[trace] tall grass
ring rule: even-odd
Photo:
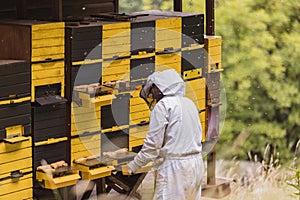
[[[280,154],[274,150],[270,151],[270,145],[267,145],[264,152],[263,159],[258,162],[257,155],[252,155],[249,151],[248,155],[250,161],[238,161],[234,158],[231,162],[225,162],[221,163],[223,169],[218,171],[219,175],[233,178],[233,182],[231,184],[231,194],[223,199],[238,200],[300,200],[300,183],[300,172],[298,160],[296,152],[294,155],[294,159],[292,163],[293,170],[297,166],[298,172],[289,170],[288,166],[282,166],[280,163]],[[287,180],[290,180],[289,184],[287,184]],[[299,141],[297,146],[299,147],[300,141]]]
[[[297,143],[295,150],[294,157],[292,165],[290,169],[290,175],[288,176],[286,181],[287,185],[294,189],[294,191],[293,195],[298,197],[298,200],[300,200],[300,163],[297,156],[298,151],[300,144],[300,139]]]

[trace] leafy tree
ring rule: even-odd
[[[192,12],[203,13],[204,15],[205,9],[205,0],[182,0],[182,5],[183,9],[182,7],[183,12]]]
[[[141,11],[143,6],[143,0],[136,0],[132,1],[128,0],[119,0],[119,12],[122,13],[129,13],[139,11]]]
[[[219,0],[216,10],[216,28],[217,34],[223,36],[223,65],[225,70],[222,74],[223,83],[225,84],[227,100],[227,113],[225,125],[219,141],[218,152],[227,152],[221,148],[226,148],[242,133],[246,133],[238,149],[234,149],[237,155],[244,159],[247,158],[247,153],[250,152],[261,157],[267,144],[270,144],[274,153],[279,151],[281,160],[288,160],[300,137],[300,80],[300,64],[298,60],[300,53],[300,44],[298,40],[300,36],[300,19],[299,15],[300,9],[300,1],[288,0],[283,1],[273,0]]]
[[[173,10],[173,0],[143,0],[143,9],[146,10]]]

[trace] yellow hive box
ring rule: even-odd
[[[168,69],[173,69],[179,73],[181,73],[181,52],[177,52],[175,53],[165,53],[156,55],[155,60],[155,71],[162,71]]]
[[[176,38],[174,39],[164,40],[158,41],[160,40],[156,40],[156,52],[159,52],[169,48],[178,49],[181,47],[181,38]],[[166,34],[170,34],[168,33],[163,33]]]
[[[210,56],[216,55],[220,55],[221,53],[221,48],[222,50],[221,46],[211,46],[213,47],[208,47],[207,52]]]
[[[190,98],[191,100],[195,102],[200,101],[204,99],[205,99],[206,95],[206,90],[204,89],[198,89],[196,90],[187,90],[186,93],[186,97]]]
[[[9,200],[7,199],[12,200],[32,200],[33,198],[33,189],[31,188],[29,188],[24,190],[18,191],[4,195],[0,196],[0,200]]]
[[[89,170],[89,172],[84,172],[80,173],[82,174],[82,179],[85,180],[92,180],[102,178],[108,176],[110,176],[113,169],[112,169],[109,167],[102,167],[98,168]]]
[[[135,147],[136,147],[140,146],[144,144],[144,139],[140,138],[142,139],[133,140],[129,142],[129,150],[131,150]]]
[[[32,101],[35,101],[35,87],[44,85],[48,85],[60,83],[61,85],[61,92],[60,96],[64,97],[64,86],[65,78],[64,70],[65,72],[64,65],[64,61],[62,60],[63,61],[58,61],[42,63],[33,63],[32,66],[32,88],[31,97]]]
[[[221,36],[205,36],[205,43],[204,47],[207,52],[208,56],[207,61],[208,73],[222,71],[222,65],[221,67],[222,57],[222,40]]]
[[[87,166],[85,166],[78,164],[74,163],[74,167],[78,168],[81,172],[81,176],[83,180],[93,180],[105,177],[110,176],[112,171],[114,170],[114,167],[110,166],[105,166],[97,168],[91,169]]]
[[[182,18],[178,17],[169,17],[171,18],[157,19],[156,22],[156,28],[161,29],[172,29],[181,28],[182,26]]]
[[[53,22],[55,23],[34,24],[31,29],[32,33],[32,51],[31,55],[32,55],[31,61],[33,62],[47,60],[52,59],[50,60],[60,59],[64,58],[64,22]]]
[[[144,141],[145,138],[149,128],[148,121],[149,123],[149,117],[148,120],[143,123],[140,123],[140,125],[136,125],[130,126],[129,131],[129,151],[132,151],[132,148],[135,147],[143,145]]]
[[[200,78],[198,79],[187,81],[186,82],[187,87],[191,87],[191,90],[194,90],[205,89],[206,85],[205,86],[206,82],[205,78]]]
[[[15,179],[10,178],[2,181],[0,181],[0,189],[1,187],[0,194],[0,200],[7,200],[7,199],[11,200],[30,199],[32,198],[32,173],[28,173],[30,174],[23,175],[22,177]]]
[[[93,155],[100,154],[101,143],[100,140],[100,132],[99,134],[95,134],[86,136],[82,136],[82,138],[79,134],[79,137],[71,139],[71,160],[75,160],[79,158],[86,157]]]
[[[206,95],[205,80],[204,78],[200,78],[198,79],[193,80],[189,81],[186,81],[186,97],[190,98],[196,105],[199,110],[205,110],[206,106]]]
[[[71,134],[72,136],[81,134],[89,132],[94,132],[99,131],[101,127],[100,124],[101,120],[100,110],[100,106],[88,107],[84,107],[80,106],[73,102],[71,104]]]
[[[104,59],[109,58],[113,58],[114,56],[118,56],[131,53],[130,52],[130,23],[128,22],[121,22],[123,23],[105,24],[103,25],[102,40],[102,56]]]
[[[150,111],[148,106],[145,101],[141,98],[140,99],[139,94],[140,90],[136,90],[131,93],[130,103],[130,107],[129,112],[130,112],[129,117],[130,121],[130,125],[136,125],[141,123],[148,122],[150,117]]]
[[[205,47],[221,46],[222,42],[222,37],[220,36],[211,36],[205,35],[204,40],[205,38]]]
[[[181,48],[181,44],[182,36],[181,31],[182,33],[182,19],[180,18],[167,18],[163,19],[160,19],[156,20],[156,24],[155,39],[156,45],[155,43],[156,52],[162,51],[168,48],[179,49]]]
[[[199,98],[202,97],[200,98],[205,98],[205,89],[206,91],[205,83],[205,79],[203,78],[199,78],[201,79],[196,79],[184,82],[186,83],[186,94],[194,94],[194,96]]]
[[[32,151],[31,137],[26,137],[26,140],[22,140],[21,142],[10,144],[11,143],[1,142],[0,145],[0,158],[1,162],[0,166],[3,165],[13,162],[17,160],[27,159],[31,159]],[[1,171],[0,173],[1,175]]]
[[[112,100],[116,97],[115,96],[114,94],[110,94],[93,97],[88,93],[84,92],[78,92],[79,96],[80,101],[81,99],[82,107],[85,107],[95,109],[93,108],[98,109],[98,107],[112,104]]]
[[[73,185],[76,185],[77,180],[80,179],[79,172],[79,171],[75,169],[71,169],[73,170],[70,170],[70,174],[63,176],[57,177],[53,177],[53,174],[50,172],[44,173],[46,172],[38,171],[36,173],[36,180],[42,183],[44,188],[51,189],[56,189],[65,187]]]
[[[130,72],[130,59],[119,59],[121,60],[104,61],[102,67],[102,84],[106,83],[107,82],[123,80],[129,80]]]
[[[130,113],[130,125],[137,125],[145,122],[149,122],[150,117],[149,110],[150,109],[146,110],[144,111],[146,112],[142,112]]]
[[[22,171],[20,172],[28,171],[32,171],[32,157],[30,156],[31,157],[24,158],[20,160],[16,160],[11,162],[8,162],[0,164],[1,171],[0,174],[0,179],[3,178],[10,176],[10,173],[14,171]]]

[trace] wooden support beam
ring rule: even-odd
[[[182,0],[173,0],[173,3],[174,11],[182,12]]]
[[[114,0],[115,7],[115,11],[113,12],[118,13],[119,11],[119,0]]]
[[[216,166],[216,155],[215,146],[209,154],[208,153],[207,160],[207,184],[210,185],[215,185],[216,183],[216,178],[215,174]]]
[[[215,35],[215,18],[214,14],[215,10],[214,5],[214,0],[206,0],[206,35]]]
[[[62,4],[62,0],[52,0],[52,14],[53,20],[58,21],[63,21],[63,17]]]
[[[212,105],[207,107],[207,115],[208,121],[207,138],[211,142],[211,146],[208,152],[207,159],[207,184],[210,185],[215,185],[216,183],[216,141],[214,141],[219,135],[219,114],[220,110],[219,109],[219,105],[213,104]],[[211,76],[207,77],[208,82],[215,81],[213,82],[220,81],[219,79],[213,76],[214,77]]]
[[[210,185],[215,185],[216,183],[216,177],[215,173],[216,167],[216,154],[215,147],[213,147],[212,151],[208,154],[207,161],[207,184]],[[206,35],[213,35],[215,34],[214,13],[214,0],[206,0],[205,7],[206,5]],[[209,115],[211,111],[211,108],[207,110]]]

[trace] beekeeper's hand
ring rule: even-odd
[[[132,169],[127,165],[126,164],[126,168],[127,170],[129,175],[133,175],[134,173]]]

